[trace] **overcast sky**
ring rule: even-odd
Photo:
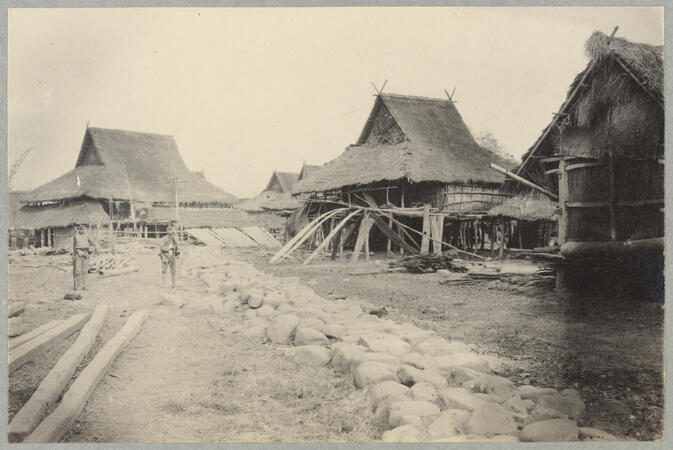
[[[456,105],[472,131],[491,131],[511,155],[518,157],[531,145],[559,107],[574,76],[587,65],[583,44],[595,29],[608,34],[619,24],[618,36],[641,42],[663,45],[663,8],[581,8],[265,8],[95,9],[21,9],[9,11],[8,88],[9,165],[27,148],[33,148],[11,184],[14,189],[33,188],[73,169],[87,122],[94,126],[174,135],[187,166],[193,170],[204,170],[208,179],[237,196],[253,196],[264,188],[273,170],[298,172],[303,162],[320,165],[334,158],[357,139],[374,102],[372,82],[379,86],[388,78],[385,92],[443,98],[455,88]]]

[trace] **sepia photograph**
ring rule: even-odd
[[[664,442],[665,286],[664,6],[505,7],[291,7],[200,7],[11,7],[6,10],[6,200],[4,204],[7,302],[7,442],[12,443],[437,443],[443,443],[624,442]]]

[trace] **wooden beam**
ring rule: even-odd
[[[430,217],[429,212],[430,214],[430,205],[425,203],[423,213],[422,233],[421,250],[420,254],[425,255],[429,253]]]
[[[639,206],[645,206],[657,204],[661,204],[665,203],[665,199],[649,199],[647,200],[637,200],[625,201],[621,201],[615,202],[616,206],[624,207]]]
[[[9,441],[14,442],[21,441],[37,427],[45,412],[56,402],[79,365],[95,344],[96,338],[106,319],[109,309],[107,304],[99,304],[73,344],[63,355],[43,380],[30,398],[16,414],[8,426]]]
[[[42,422],[23,442],[28,443],[37,443],[58,442],[71,428],[74,422],[83,409],[89,397],[112,363],[120,353],[137,333],[147,313],[142,310],[133,313],[119,332],[111,339],[105,345],[71,385],[54,411],[45,418]]]
[[[554,200],[558,200],[558,196],[555,194],[523,178],[516,174],[497,165],[493,163],[489,163],[489,167],[496,171],[506,175],[523,184],[539,191],[543,193],[548,196]]]
[[[642,82],[638,80],[638,79],[628,67],[624,64],[619,56],[615,53],[612,54],[617,62],[622,68],[641,88],[645,93],[649,96],[664,110],[664,104],[657,98],[648,90],[644,86]]]
[[[16,347],[9,352],[8,373],[11,373],[36,356],[36,353],[56,345],[68,336],[80,329],[87,320],[91,313],[85,313],[76,315],[64,321],[59,325],[27,342],[22,345]]]
[[[51,329],[63,322],[63,320],[52,320],[29,332],[8,341],[8,350],[10,350],[29,341]]]
[[[566,172],[582,168],[593,167],[603,167],[607,166],[611,163],[607,161],[594,161],[596,162],[591,162],[581,163],[569,165],[566,166]]]
[[[10,305],[8,305],[8,318],[14,317],[15,316],[21,313],[25,310],[25,304],[22,302],[16,302],[18,303],[13,303]]]
[[[390,238],[388,238],[387,241],[386,253],[387,257],[391,257],[392,255],[392,242]],[[389,215],[388,227],[392,229],[392,219],[391,221],[392,216],[389,212],[388,217]]]
[[[579,208],[602,207],[609,207],[611,202],[607,201],[594,202],[588,201],[583,201],[571,202],[566,202],[566,207],[571,208]]]

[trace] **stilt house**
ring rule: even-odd
[[[663,47],[631,42],[624,39],[595,32],[586,43],[586,51],[590,59],[588,66],[576,77],[559,112],[527,153],[516,173],[540,186],[557,193],[560,212],[558,223],[558,237],[562,253],[567,259],[603,267],[616,265],[617,257],[628,263],[620,267],[647,267],[648,274],[637,275],[648,279],[659,278],[651,283],[661,285],[661,270],[651,268],[663,266],[664,204],[664,144]]]
[[[107,231],[143,237],[157,237],[164,233],[169,222],[176,220],[181,227],[251,226],[254,222],[245,212],[231,208],[236,199],[233,195],[208,182],[202,174],[190,171],[183,162],[173,136],[97,128],[87,128],[80,152],[74,169],[59,177],[21,196],[22,207],[15,211],[10,218],[10,228],[38,231],[41,245],[63,246],[61,236],[71,236],[70,226],[75,223],[84,223],[94,227],[110,227]]]
[[[442,239],[464,246],[474,246],[484,235],[484,226],[480,221],[488,210],[502,201],[506,196],[500,189],[504,176],[489,169],[489,163],[495,161],[506,167],[513,167],[513,161],[506,160],[477,143],[451,100],[446,100],[382,93],[377,96],[370,114],[356,143],[348,147],[342,155],[322,166],[315,172],[297,182],[293,192],[308,202],[307,211],[309,218],[331,207],[350,205],[366,205],[372,201],[392,215],[400,215],[405,224],[429,237],[431,229],[436,243]],[[386,239],[383,235],[372,235],[375,247],[385,246]],[[414,233],[413,241],[422,241],[421,236]],[[427,245],[419,244],[421,251],[426,251]]]

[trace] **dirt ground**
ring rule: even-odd
[[[160,264],[154,249],[138,255],[141,271],[114,278],[89,277],[90,288],[81,302],[61,299],[71,288],[71,274],[49,267],[27,268],[20,265],[36,265],[37,257],[27,257],[9,265],[10,301],[26,302],[24,317],[28,330],[57,318],[64,318],[104,302],[112,307],[92,355],[115,333],[134,310],[147,309],[150,313],[140,331],[114,363],[65,440],[71,442],[372,441],[382,434],[350,381],[326,368],[318,370],[299,366],[284,357],[280,348],[242,337],[239,314],[220,316],[190,306],[190,299],[206,295],[205,286],[197,280],[181,278],[176,292],[188,304],[182,308],[167,304],[161,299]],[[410,321],[450,339],[462,340],[480,352],[495,355],[504,363],[497,371],[517,382],[557,388],[574,387],[579,389],[588,408],[582,425],[594,426],[623,437],[644,440],[661,439],[663,431],[663,306],[635,301],[617,304],[609,299],[577,298],[550,293],[533,297],[513,293],[500,281],[464,286],[439,286],[440,275],[403,273],[359,276],[350,272],[369,272],[385,266],[388,260],[380,257],[354,265],[321,259],[305,267],[295,258],[270,267],[268,250],[226,250],[232,254],[278,276],[297,276],[325,297],[357,297],[371,303],[373,308],[385,307],[389,318],[401,322]],[[72,341],[73,337],[10,375],[8,411],[10,420]],[[41,265],[50,258],[67,260],[67,256],[38,257]]]
[[[442,275],[398,273],[367,275],[351,275],[355,273],[373,272],[386,266],[390,259],[379,255],[353,265],[348,262],[331,261],[327,258],[317,259],[307,266],[300,264],[306,257],[294,256],[276,265],[270,266],[265,255],[247,253],[259,269],[281,276],[298,276],[323,296],[364,298],[378,308],[385,307],[391,319],[398,321],[411,321],[421,327],[433,330],[445,338],[463,341],[478,351],[497,356],[503,363],[498,372],[518,383],[561,389],[571,387],[579,390],[587,408],[582,425],[600,428],[619,436],[641,440],[657,440],[663,437],[664,400],[663,395],[663,352],[664,314],[663,305],[630,298],[621,299],[588,297],[550,292],[532,296],[514,293],[508,284],[497,281],[468,285],[439,285]]]

